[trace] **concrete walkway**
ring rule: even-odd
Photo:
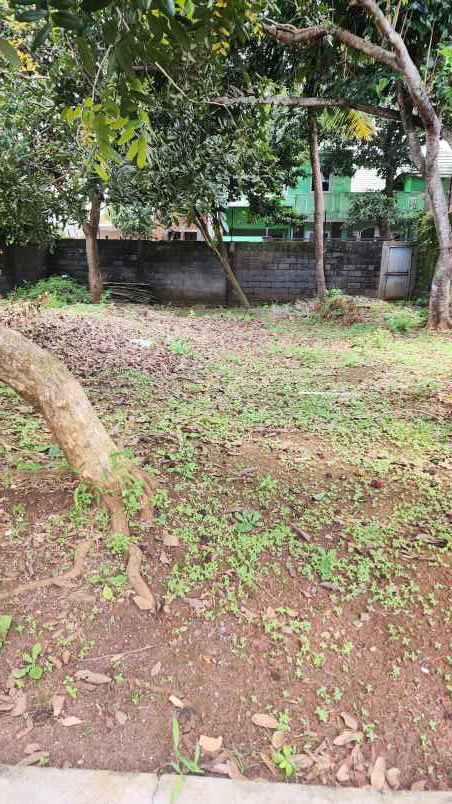
[[[0,766],[0,804],[170,804],[171,794],[176,777],[147,774],[126,774],[107,771],[85,770],[63,770],[48,768]],[[452,792],[423,793],[419,792],[379,792],[350,788],[330,788],[299,785],[227,780],[223,779],[186,777],[175,804],[447,804],[452,804]]]

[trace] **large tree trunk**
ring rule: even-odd
[[[229,255],[224,243],[222,236],[221,225],[216,213],[212,217],[212,224],[214,232],[213,238],[206,223],[200,214],[196,214],[196,224],[202,233],[207,244],[214,252],[219,259],[224,272],[240,305],[248,309],[251,308],[250,302],[240,285],[234,273],[230,264]]]
[[[141,518],[145,521],[152,519],[152,502],[153,486],[152,479],[121,454],[98,418],[83,389],[60,360],[42,349],[13,329],[0,326],[0,379],[12,388],[43,415],[57,442],[63,451],[70,465],[82,479],[90,483],[99,495],[99,502],[107,507],[111,515],[112,532],[128,533],[129,529],[127,513],[123,504],[124,494],[132,488],[141,505]]]
[[[452,270],[452,236],[447,203],[436,159],[433,165],[429,165],[426,158],[425,178],[429,195],[439,243],[439,255],[431,288],[428,324],[430,328],[444,330],[450,329],[452,325],[450,313],[450,305]]]
[[[95,304],[99,304],[104,287],[103,279],[101,274],[99,253],[97,240],[99,229],[101,202],[101,195],[97,192],[92,195],[89,219],[84,225],[83,228],[86,240],[86,248],[88,267],[88,278],[91,300]]]
[[[313,178],[314,198],[314,231],[315,253],[315,263],[317,290],[318,297],[322,305],[326,300],[326,288],[324,268],[324,218],[325,210],[321,168],[316,115],[314,111],[309,110],[308,114],[310,157]]]

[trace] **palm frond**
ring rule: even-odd
[[[319,120],[323,128],[328,132],[335,133],[342,138],[346,139],[361,140],[368,140],[375,136],[376,130],[374,120],[369,114],[352,109],[337,109],[333,110],[325,110],[320,116]]]

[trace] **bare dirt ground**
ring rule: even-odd
[[[448,335],[431,335],[404,322],[400,309],[377,305],[364,322],[347,327],[306,317],[297,309],[258,309],[249,314],[224,311],[106,307],[45,312],[37,324],[35,339],[64,359],[81,381],[120,449],[130,449],[158,481],[154,527],[132,532],[147,558],[146,575],[161,605],[157,616],[136,609],[125,573],[126,542],[110,533],[104,512],[97,510],[92,491],[78,483],[40,418],[9,389],[0,385],[0,644],[0,762],[164,772],[175,759],[175,719],[180,731],[179,756],[191,761],[200,740],[199,772],[296,782],[427,789],[451,789],[452,667],[450,580],[452,532],[452,341]],[[74,548],[87,538],[93,542],[80,577],[67,585],[10,596],[19,584],[59,574],[72,567]]]

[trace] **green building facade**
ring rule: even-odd
[[[312,173],[307,166],[305,176],[300,178],[295,188],[288,188],[284,195],[282,204],[304,216],[306,222],[297,230],[287,226],[268,226],[264,219],[250,221],[246,200],[230,204],[227,214],[229,232],[224,235],[225,241],[261,241],[267,239],[313,239],[314,194],[312,188]],[[360,231],[356,231],[348,225],[350,201],[354,193],[383,190],[383,183],[374,171],[361,169],[353,177],[337,176],[333,174],[324,179],[325,221],[325,237],[330,238],[351,238],[372,239],[379,236],[378,226],[370,226]],[[401,211],[414,214],[425,210],[425,182],[419,175],[406,174],[397,179],[396,202]],[[440,155],[440,168],[446,192],[450,195],[452,176],[452,151],[443,145]]]

